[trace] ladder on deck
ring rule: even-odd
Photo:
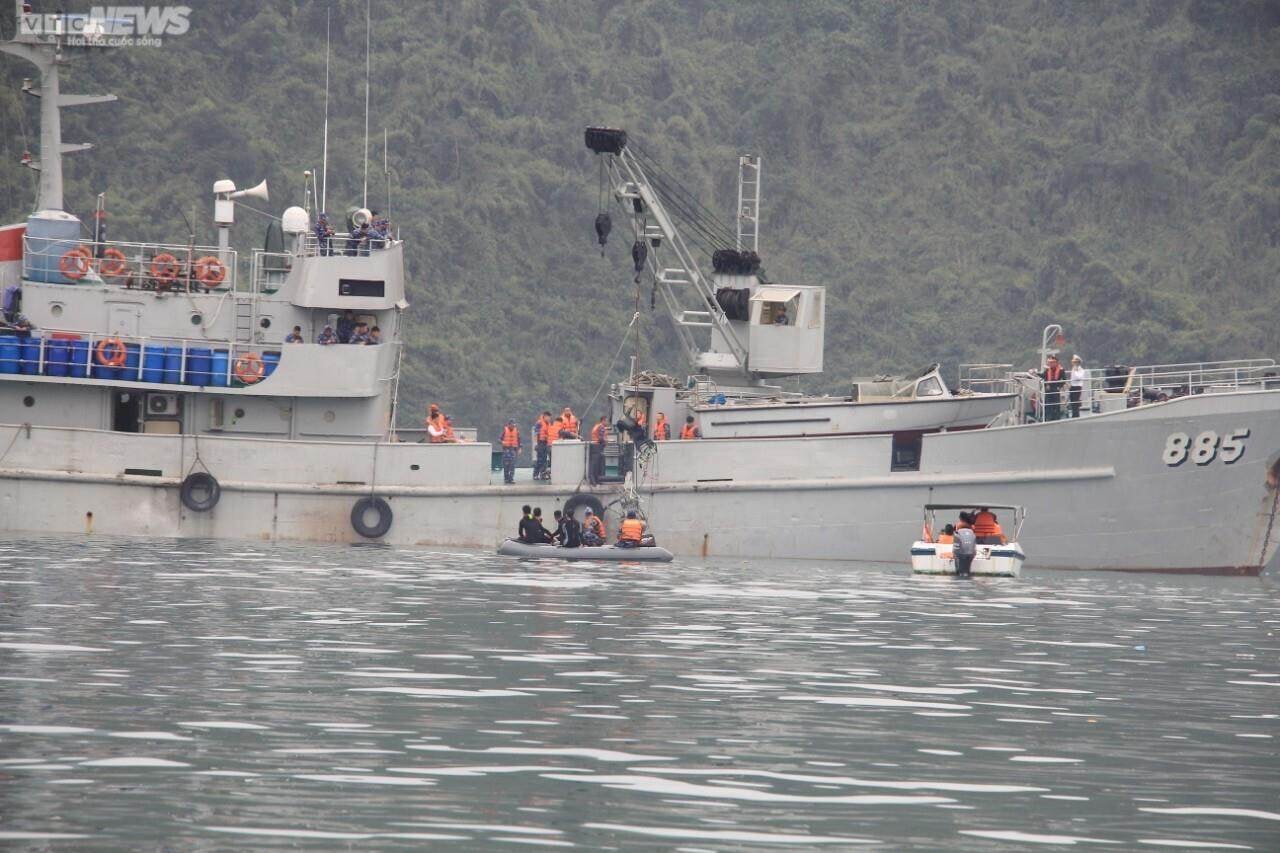
[[[758,252],[759,222],[761,178],[761,160],[759,156],[751,155],[742,155],[739,159],[739,175],[737,217],[737,249]]]
[[[255,322],[255,301],[251,298],[244,298],[237,296],[233,298],[235,303],[235,339],[237,343],[248,344],[253,342]]]

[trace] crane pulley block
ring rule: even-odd
[[[601,127],[587,127],[585,131],[585,145],[596,154],[620,154],[627,144],[627,135],[626,130]]]

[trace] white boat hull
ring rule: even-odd
[[[1012,542],[1005,545],[978,545],[970,570],[972,576],[1019,577],[1025,556],[1018,543]],[[913,573],[935,575],[956,575],[956,565],[951,545],[916,541],[911,548],[911,560]]]

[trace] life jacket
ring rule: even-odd
[[[633,414],[632,417],[638,426],[642,427],[646,427],[647,423],[646,415],[642,409],[636,409]]]
[[[981,537],[998,535],[999,526],[998,526],[995,515],[989,511],[984,511],[978,513],[974,520],[973,529],[976,536]]]
[[[608,429],[606,424],[602,423],[598,423],[592,428],[591,437],[591,441],[595,444],[604,445],[608,439],[606,438]]]
[[[688,440],[697,438],[697,427],[693,424],[686,424],[681,428],[680,438],[683,440]]]
[[[562,423],[553,421],[548,427],[547,436],[548,443],[553,443],[559,439],[560,435],[564,428]]]
[[[427,427],[429,435],[429,439],[431,443],[443,443],[447,441],[451,431],[448,427],[443,414],[437,411],[427,418]]]
[[[518,428],[513,425],[506,425],[503,430],[502,439],[502,446],[505,448],[518,448],[520,444],[520,440]]]
[[[937,544],[952,544],[954,540],[953,534],[944,533],[939,535],[937,540]]]
[[[1060,364],[1050,364],[1046,365],[1044,378],[1046,382],[1058,382],[1062,381],[1063,375],[1063,369]]]
[[[663,416],[659,415],[654,428],[654,438],[658,440],[669,440],[670,436],[670,432],[669,425]]]
[[[568,414],[562,414],[563,426],[563,431],[575,433],[575,435],[578,431],[579,421],[570,411]]]
[[[540,417],[537,422],[536,427],[536,440],[541,443],[547,443],[550,438],[550,423],[547,419]]]
[[[636,518],[627,518],[622,521],[619,536],[619,541],[640,542],[642,539],[644,528],[644,523],[640,520]]]
[[[993,523],[993,532],[991,535],[999,537],[1001,544],[1007,544],[1007,539],[1003,533],[1002,529],[998,522]]]
[[[593,533],[602,539],[605,537],[605,529],[603,523],[598,516],[593,514],[587,518],[584,524],[584,528],[586,532]]]

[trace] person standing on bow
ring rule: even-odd
[[[1066,377],[1062,367],[1056,355],[1049,355],[1044,370],[1040,373],[1044,386],[1044,421],[1057,421],[1061,416],[1061,400],[1063,387]]]
[[[1077,354],[1072,354],[1068,385],[1070,418],[1079,418],[1082,398],[1087,379],[1087,372],[1083,367],[1081,357]]]
[[[597,484],[604,474],[605,448],[608,441],[608,435],[609,429],[607,415],[601,415],[599,420],[592,428],[590,436],[589,455],[589,479],[592,484]]]
[[[550,479],[550,445],[551,415],[549,410],[544,410],[534,426],[535,448],[535,461],[533,475],[534,480]]]
[[[521,441],[519,431],[514,419],[509,419],[503,429],[501,438],[504,480],[504,484],[514,484],[514,474],[517,457],[521,449]]]

